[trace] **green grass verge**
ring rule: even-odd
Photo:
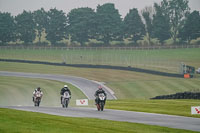
[[[89,118],[77,118],[65,117],[50,115],[39,113],[30,112],[7,109],[0,108],[0,132],[3,133],[67,133],[103,133],[101,132],[110,133],[120,133],[124,132],[139,133],[159,133],[163,132],[170,133],[168,132],[178,133],[182,132],[183,133],[192,133],[192,131],[177,129],[168,128],[164,127],[154,126],[142,124],[138,124],[126,122],[121,122],[106,120],[97,119]]]
[[[107,87],[108,86],[115,89],[113,89],[119,99],[129,98],[136,99],[148,99],[156,96],[163,95],[174,94],[178,92],[193,91],[200,91],[200,87],[199,89],[200,83],[200,79],[198,78],[191,79],[171,78],[165,78],[167,79],[162,78],[161,79],[157,79],[153,80],[154,79],[144,80],[140,80],[136,79],[133,81],[127,81],[111,82],[107,83]]]
[[[163,114],[176,115],[182,116],[195,117],[200,118],[200,115],[191,115],[191,106],[200,106],[200,100],[134,100],[129,99],[125,100],[107,101],[106,108],[113,109],[121,110],[134,111],[142,112],[155,113]]]
[[[60,91],[64,84],[67,84],[62,82],[51,80],[26,78],[18,77],[12,77],[0,76],[0,105],[5,105],[3,106],[12,105],[33,105],[32,98],[32,94],[35,88],[38,88],[36,87],[40,86],[44,94],[43,98],[42,99],[41,106],[60,106]],[[79,89],[75,87],[70,84],[68,84],[73,95],[71,101],[70,105],[75,105],[75,100],[78,99],[82,98],[86,98],[86,97]]]

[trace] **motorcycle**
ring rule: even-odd
[[[67,108],[71,97],[67,91],[65,92],[64,93],[62,97],[62,106],[63,108]]]
[[[39,107],[41,101],[42,95],[40,92],[36,92],[34,98],[34,106],[38,106]]]
[[[99,112],[100,110],[103,111],[104,109],[104,108],[106,97],[104,93],[100,93],[98,96],[98,100],[97,101],[98,103],[96,105]]]

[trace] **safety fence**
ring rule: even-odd
[[[181,49],[186,48],[200,48],[200,45],[168,45],[160,46],[162,45],[154,46],[138,46],[122,47],[64,47],[48,46],[27,46],[20,45],[16,46],[0,46],[1,51],[2,50],[15,49],[24,49],[41,50],[51,50],[49,49],[56,50],[82,50],[86,49],[97,50],[104,50],[108,49],[113,50],[131,50],[129,49],[134,50],[146,50],[163,49],[178,49],[183,48]]]

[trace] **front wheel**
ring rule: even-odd
[[[34,104],[35,108],[37,105],[37,103],[35,101]]]
[[[100,112],[100,105],[98,104],[96,104],[98,112],[99,110]]]
[[[102,111],[104,110],[104,102],[101,102],[100,105],[101,112]]]
[[[64,99],[64,102],[63,107],[66,108],[68,107],[68,104],[69,100],[68,99]]]
[[[35,100],[34,105],[39,107],[40,101],[36,101]]]

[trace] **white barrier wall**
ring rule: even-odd
[[[76,102],[77,107],[78,106],[83,106],[81,105],[86,106],[88,105],[88,99],[77,99]]]
[[[191,108],[191,114],[200,114],[200,106],[194,106],[192,107]]]

